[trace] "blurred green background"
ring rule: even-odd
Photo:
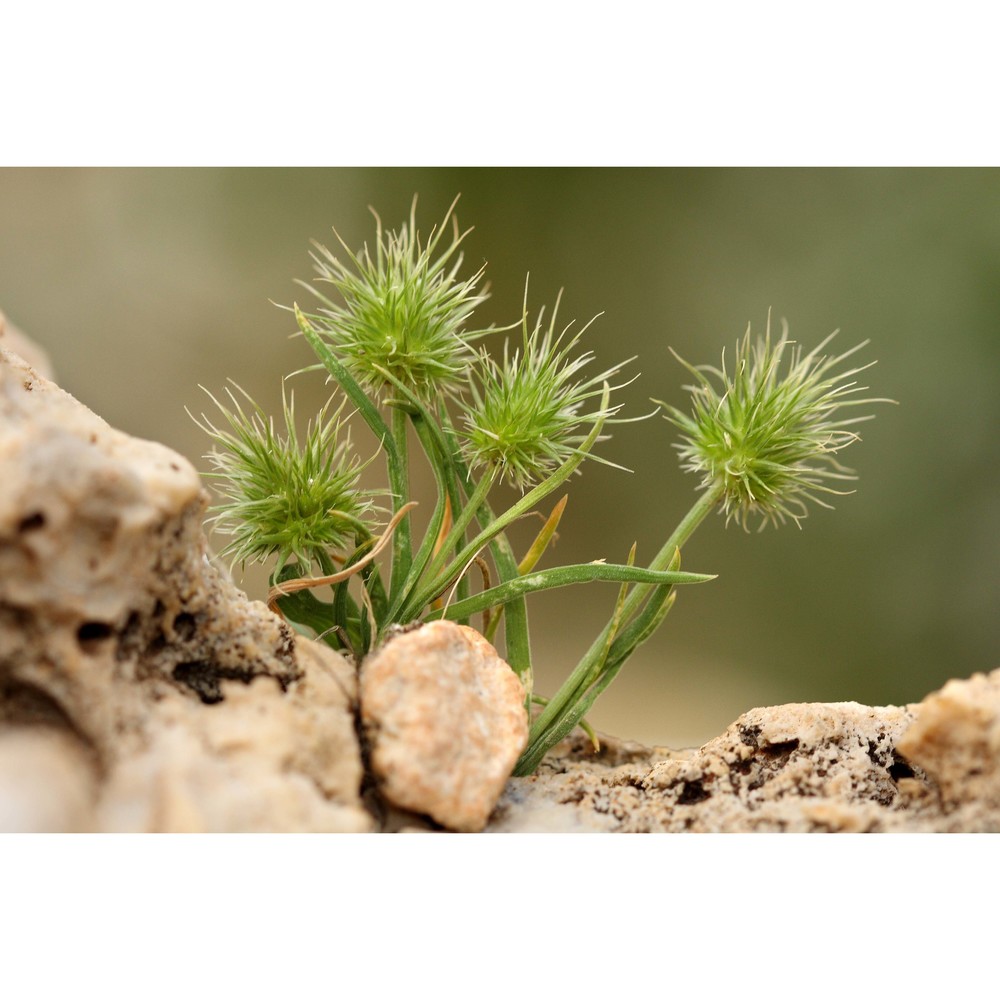
[[[372,236],[371,204],[390,227],[402,221],[416,192],[420,227],[425,233],[460,192],[459,221],[476,226],[465,246],[469,268],[485,260],[493,294],[483,318],[507,324],[519,316],[525,273],[531,273],[530,305],[550,304],[562,286],[564,319],[604,313],[584,338],[602,367],[634,354],[640,378],[622,393],[628,414],[647,412],[651,396],[685,406],[684,373],[667,348],[696,363],[715,362],[748,326],[762,330],[769,306],[808,347],[837,327],[840,349],[871,338],[861,358],[880,362],[865,375],[874,395],[898,399],[899,407],[883,406],[844,459],[860,473],[857,494],[838,500],[835,513],[817,508],[803,526],[749,535],[714,518],[701,528],[685,551],[685,568],[720,573],[718,581],[683,591],[666,625],[631,661],[591,714],[598,729],[654,744],[702,744],[752,706],[790,701],[855,701],[877,704],[917,701],[945,680],[1000,666],[997,647],[1000,483],[1000,171],[967,169],[61,169],[0,171],[0,310],[50,352],[60,383],[119,429],[167,443],[202,467],[207,440],[183,410],[206,409],[199,383],[217,392],[230,376],[269,408],[280,401],[280,376],[310,361],[284,313],[269,303],[306,299],[292,280],[310,277],[309,239],[331,243],[333,225],[352,247]],[[601,454],[635,471],[630,474],[589,462],[574,483],[557,550],[559,561],[623,560],[633,539],[648,559],[693,500],[695,481],[678,470],[670,425],[658,418],[617,428]],[[538,596],[531,608],[539,692],[551,694],[608,615],[615,587],[596,585]],[[300,414],[318,406],[327,395],[319,375],[296,378]],[[354,438],[366,456],[373,445],[361,427]],[[263,576],[246,581],[252,596],[263,596]]]

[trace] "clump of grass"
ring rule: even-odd
[[[478,288],[484,269],[462,278],[461,232],[452,207],[425,242],[418,234],[414,209],[401,229],[386,233],[376,215],[375,247],[336,256],[317,243],[315,293],[321,305],[310,313],[293,304],[291,311],[321,370],[343,395],[339,405],[329,403],[298,436],[291,399],[284,403],[284,435],[251,399],[228,390],[228,405],[211,397],[226,420],[221,428],[203,415],[199,422],[216,444],[210,456],[220,495],[215,524],[232,537],[225,551],[237,562],[275,558],[268,603],[297,627],[360,659],[394,626],[443,617],[466,624],[481,614],[483,634],[493,640],[503,615],[506,658],[525,685],[529,708],[540,705],[515,774],[531,773],[551,747],[578,725],[633,652],[658,628],[673,605],[678,586],[712,580],[712,575],[680,571],[680,549],[713,509],[744,525],[802,521],[809,501],[821,504],[853,475],[836,457],[859,438],[854,428],[871,414],[847,409],[876,403],[854,379],[865,367],[841,367],[864,344],[838,355],[822,354],[830,338],[806,353],[788,335],[752,337],[749,327],[730,362],[717,367],[684,365],[693,376],[691,413],[659,403],[680,434],[681,465],[700,477],[698,498],[648,566],[636,565],[634,546],[623,563],[594,562],[538,569],[566,509],[566,494],[551,508],[529,550],[518,559],[506,534],[515,521],[540,509],[590,458],[613,464],[593,452],[610,424],[625,422],[611,382],[633,358],[590,372],[593,355],[579,346],[589,327],[557,326],[558,298],[546,325],[543,309],[529,326],[527,299],[520,320],[505,328],[477,327],[472,318],[487,294]],[[615,582],[619,589],[609,620],[555,696],[544,698],[534,693],[526,598],[533,592],[594,581]],[[363,465],[351,448],[343,415],[346,404],[371,432],[386,469],[387,524],[378,526],[373,494],[358,485]],[[432,509],[418,541],[410,523],[410,431],[435,477]],[[491,507],[491,491],[501,480],[516,486],[522,495],[504,510]],[[518,327],[522,335],[491,353],[477,341]],[[330,587],[328,601],[313,592]]]

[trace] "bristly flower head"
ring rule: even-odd
[[[522,489],[541,481],[576,453],[596,421],[609,420],[620,408],[620,404],[583,412],[588,400],[602,397],[603,384],[634,358],[623,362],[598,374],[579,378],[579,373],[594,358],[590,351],[573,356],[579,340],[594,319],[572,336],[568,335],[572,323],[556,334],[556,321],[560,298],[557,298],[548,327],[543,329],[543,312],[529,334],[526,308],[522,318],[523,342],[512,354],[506,342],[501,363],[482,352],[477,372],[478,384],[470,382],[470,398],[464,402],[463,451],[472,468],[487,468]]]
[[[452,206],[424,244],[416,229],[414,198],[409,221],[397,231],[385,233],[377,213],[374,254],[366,244],[358,254],[351,251],[336,232],[347,258],[343,261],[318,242],[312,255],[320,282],[332,285],[342,297],[342,304],[330,300],[313,285],[301,282],[324,303],[318,314],[308,317],[355,379],[375,396],[393,390],[379,369],[390,373],[425,402],[438,399],[442,393],[453,394],[464,384],[475,353],[469,343],[489,330],[464,330],[473,310],[489,296],[475,290],[484,268],[463,281],[457,277],[463,258],[457,249],[470,230],[460,233]],[[451,241],[441,246],[450,221]]]
[[[249,561],[263,561],[276,553],[279,557],[277,572],[291,557],[308,566],[318,555],[347,546],[353,550],[356,531],[368,532],[366,519],[373,511],[370,492],[357,489],[358,479],[363,466],[352,452],[348,435],[341,438],[343,404],[329,414],[330,401],[307,427],[304,441],[300,442],[295,428],[294,399],[282,393],[286,436],[277,433],[273,422],[249,396],[233,382],[245,404],[227,387],[231,409],[205,389],[224,417],[230,429],[219,428],[204,416],[195,422],[219,445],[206,455],[215,470],[207,475],[221,482],[216,488],[225,502],[212,508],[214,524],[233,539],[222,552],[242,565]]]
[[[889,400],[855,397],[867,388],[857,384],[853,377],[875,363],[836,372],[835,367],[867,344],[867,340],[837,357],[820,353],[837,331],[808,353],[788,338],[787,323],[776,343],[771,338],[769,315],[766,334],[752,342],[749,328],[737,345],[731,371],[723,353],[722,367],[685,365],[698,381],[688,388],[694,405],[690,415],[663,403],[667,418],[684,432],[678,448],[684,469],[701,474],[701,488],[719,490],[727,521],[736,519],[746,528],[751,515],[760,515],[762,527],[790,519],[797,523],[807,515],[806,499],[829,508],[817,494],[845,494],[827,484],[857,479],[853,472],[839,463],[835,455],[860,438],[851,427],[874,416],[869,414],[843,419],[841,410]]]

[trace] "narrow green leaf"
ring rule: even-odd
[[[399,616],[406,597],[418,583],[432,555],[434,546],[443,523],[449,494],[448,486],[439,456],[437,455],[429,420],[419,414],[412,422],[426,454],[437,484],[438,495],[436,504],[422,542],[411,563],[410,571],[406,579],[393,596],[393,601],[386,612],[383,625],[394,624],[406,624]]]
[[[300,329],[315,353],[329,373],[349,398],[386,451],[390,465],[399,465],[399,458],[389,428],[372,402],[312,326],[296,304],[293,309]]]
[[[600,741],[594,729],[585,719],[580,719],[579,726],[590,740],[595,753],[600,751]],[[531,695],[529,699],[531,703],[543,706],[547,705],[549,699],[539,695]]]
[[[604,425],[604,416],[595,421],[589,434],[578,450],[553,474],[526,494],[471,541],[439,576],[438,580],[445,581],[452,579],[463,570],[467,562],[513,522],[536,506],[541,500],[552,492],[573,473],[596,442]],[[408,606],[417,613],[433,599],[441,588],[436,580],[422,591]],[[610,388],[605,381],[600,410],[606,411]]]
[[[533,773],[547,752],[570,733],[576,725],[585,726],[584,718],[600,695],[611,684],[635,649],[654,633],[674,604],[677,592],[671,592],[645,624],[638,636],[626,643],[622,650],[616,650],[617,640],[611,647],[597,679],[547,735],[526,750],[513,773],[519,776]]]
[[[450,620],[477,613],[494,606],[506,604],[515,599],[531,593],[582,583],[601,581],[671,585],[702,583],[714,579],[712,575],[651,570],[641,567],[599,563],[591,563],[554,568],[519,577],[451,605],[446,609],[431,612],[424,617],[428,620],[443,617]]]
[[[492,477],[484,476],[475,487],[466,504],[459,509],[452,509],[453,524],[438,553],[432,557],[427,572],[428,584],[419,594],[431,594],[419,601],[415,598],[406,602],[400,612],[401,617],[405,619],[415,618],[424,606],[449,584],[456,573],[464,569],[457,558],[452,562],[450,575],[442,575],[441,570],[446,564],[450,551],[460,547],[466,535],[466,529],[485,500],[492,482]],[[416,414],[422,416],[426,423],[432,424],[433,420],[420,400],[410,389],[388,370],[376,365],[375,369],[404,396]],[[467,561],[476,550],[461,549]],[[430,593],[436,583],[438,591]],[[433,456],[428,456],[434,466]]]
[[[505,634],[505,652],[506,660],[521,680],[529,696],[532,692],[533,678],[529,629],[526,601],[523,596],[505,604],[506,617]],[[445,453],[450,456],[457,477],[468,495],[474,488],[470,473],[462,458],[456,435],[445,413],[443,411],[440,432],[446,443]],[[517,562],[506,535],[502,533],[490,541],[490,549],[500,580],[504,582],[514,579],[518,576]],[[476,515],[482,529],[486,529],[496,518],[488,503],[484,503]]]
[[[524,557],[518,565],[518,572],[522,575],[529,573],[538,562],[550,543],[557,529],[568,500],[568,494],[565,494],[555,506]]]
[[[598,654],[593,652],[583,659],[546,708],[529,732],[529,743],[517,764],[514,773],[520,775],[531,774],[547,751],[568,734],[583,717],[585,710],[575,711],[583,700],[587,690],[605,670],[610,649],[621,625],[629,584],[623,581],[610,621],[602,633],[603,643]],[[633,567],[637,545],[633,543],[628,556],[628,569]]]
[[[391,426],[401,469],[392,484],[393,492],[393,508],[396,512],[409,502],[409,463],[407,443],[407,416],[404,411],[396,409],[391,413]],[[412,560],[412,548],[410,518],[405,518],[397,527],[392,539],[392,559],[390,579],[390,593],[395,594],[400,590],[409,573]]]

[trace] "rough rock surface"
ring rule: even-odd
[[[935,800],[942,813],[942,829],[970,832],[983,831],[1000,832],[1000,669],[988,675],[977,674],[965,681],[953,680],[922,701],[916,720],[899,741],[898,750],[933,776]]]
[[[48,379],[54,378],[51,362],[46,352],[7,320],[4,314],[0,311],[0,347],[16,354],[25,361],[40,375]]]
[[[472,629],[446,621],[437,621],[398,634],[363,662],[361,674],[361,715],[370,755],[370,766],[382,795],[398,807],[428,816],[449,829],[467,832],[482,830],[527,740],[528,728],[524,689],[512,670],[481,635]]]
[[[752,710],[699,750],[671,751],[605,738],[597,755],[581,735],[563,742],[531,777],[505,780],[528,736],[521,685],[489,644],[472,630],[439,621],[396,636],[362,667],[362,712],[373,778],[381,792],[375,817],[362,804],[363,764],[355,727],[358,697],[354,667],[327,647],[298,638],[261,604],[249,601],[208,558],[201,524],[206,498],[193,467],[173,451],[117,432],[9,350],[33,348],[0,320],[0,831],[340,831],[450,829],[491,831],[728,832],[1000,832],[1000,672],[950,682],[916,706],[869,708],[854,703],[790,705]]]
[[[855,704],[797,704],[752,710],[739,718],[721,736],[697,750],[673,751],[609,739],[596,756],[582,736],[563,741],[532,777],[511,779],[487,829],[492,832],[589,832],[1000,832],[1000,670],[951,683],[916,706],[871,708]]]
[[[0,726],[0,831],[25,833],[40,832],[89,832],[95,829],[94,803],[97,797],[97,775],[90,752],[72,733],[57,726],[22,723]]]
[[[324,648],[301,640],[261,604],[249,601],[208,558],[201,524],[206,498],[194,467],[169,449],[116,431],[14,354],[0,346],[0,828],[126,830],[365,830],[372,823],[359,798],[362,769],[354,728],[354,671],[342,658]],[[74,792],[55,799],[51,790],[64,786]]]

